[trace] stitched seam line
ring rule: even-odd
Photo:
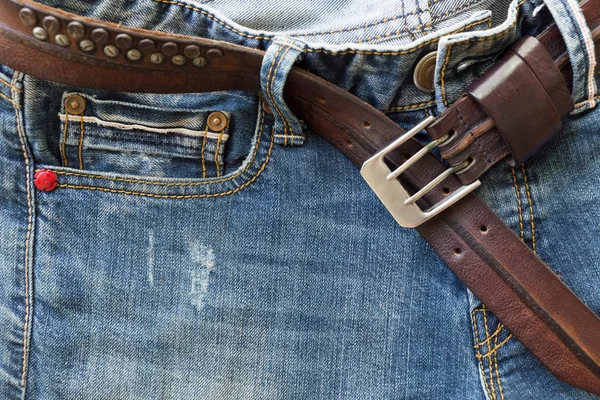
[[[30,248],[33,219],[33,210],[32,195],[30,185],[30,163],[25,144],[25,140],[20,121],[20,115],[18,111],[18,107],[15,106],[14,108],[18,134],[24,158],[27,173],[26,180],[27,193],[28,215],[28,224],[26,234],[24,257],[25,289],[25,312],[23,338],[23,348],[22,371],[20,384],[25,389],[26,379],[28,368],[29,344],[28,335],[30,328],[30,323],[32,303],[32,298],[30,301],[29,261],[31,248]],[[16,74],[13,78],[12,85],[16,84]]]
[[[481,376],[483,379],[485,388],[489,398],[491,399],[492,395],[488,384],[483,365],[482,358],[479,346],[479,336],[476,319],[476,310],[473,310],[471,313],[472,320],[476,345],[475,346],[477,349],[476,355],[480,369]]]
[[[489,352],[483,355],[479,354],[478,357],[476,354],[476,357],[481,358],[485,358],[489,357],[494,354],[509,341],[512,337],[512,333],[511,332],[503,341],[497,345]]]
[[[383,112],[387,113],[414,109],[421,107],[435,105],[436,101],[435,100],[430,101],[404,106],[391,107]]]
[[[175,1],[165,0],[153,0],[153,1],[166,4],[175,5],[188,9],[199,12],[209,18],[213,20],[221,25],[225,28],[241,36],[249,38],[256,39],[271,40],[271,38],[263,35],[254,35],[245,33],[238,30],[217,18],[213,15],[202,9],[183,3]]]
[[[577,108],[585,105],[589,105],[590,103],[590,101],[588,100],[586,100],[575,104],[574,107]],[[600,95],[596,95],[591,101],[600,100]]]
[[[576,11],[579,7],[577,3],[571,0],[567,0],[569,7],[573,9],[573,13],[567,13],[572,21],[573,15],[576,21],[575,25],[579,26],[581,35],[583,37],[587,53],[588,63],[589,61],[588,74],[588,98],[587,103],[591,106],[594,101],[594,71],[596,63],[593,40],[590,36],[585,34],[587,28],[587,24],[582,14]]]
[[[503,326],[500,324],[499,324],[496,329],[494,333],[489,336],[489,338],[482,342],[478,342],[480,343],[476,346],[473,347],[480,347],[488,344],[491,339],[493,339],[499,335],[499,334],[502,330]]]
[[[15,87],[10,83],[1,78],[0,79],[0,83],[2,83],[11,89],[11,93],[14,91],[20,93],[22,92],[22,90]]]
[[[83,170],[83,149],[84,129],[84,123],[83,116],[81,116],[80,123],[80,134],[78,150],[79,164],[80,169]]]
[[[410,26],[406,25],[401,28],[394,31],[360,40],[357,40],[356,43],[368,43],[373,41],[395,37],[398,35],[403,35],[407,34],[411,36],[414,41],[414,37],[413,33],[418,32],[422,32],[433,25],[433,21],[431,22],[423,23],[411,28]]]
[[[524,164],[522,164],[521,167],[526,190],[529,207],[530,219],[531,232],[532,240],[532,248],[533,252],[537,255],[536,239],[535,234],[535,225],[532,199],[530,189]]]
[[[280,66],[282,61],[285,57],[291,47],[284,41],[278,49],[272,61],[267,77],[267,94],[269,97],[275,110],[281,119],[284,126],[284,135],[288,136],[288,127],[291,132],[291,128],[287,119],[281,110],[275,99],[273,91],[273,86]],[[279,55],[285,46],[286,49],[279,59],[275,67],[275,63]],[[287,137],[284,137],[284,145],[287,145]]]
[[[21,108],[21,106],[17,104],[10,98],[2,93],[0,93],[0,97],[1,97],[11,103],[14,107]]]
[[[440,72],[442,89],[441,87],[443,101],[444,105],[448,106],[447,96],[445,86],[445,72],[449,61],[449,57],[452,47],[458,44],[464,44],[474,42],[480,42],[492,40],[505,34],[516,25],[519,16],[518,13],[520,11],[520,7],[527,1],[523,0],[517,6],[516,10],[517,14],[512,24],[502,31],[498,33],[491,36],[478,38],[472,38],[464,41],[460,41],[449,43],[445,60]],[[488,26],[491,21],[491,19],[488,19]]]
[[[151,181],[139,179],[133,179],[114,177],[107,177],[84,173],[77,173],[62,171],[54,171],[56,174],[74,176],[85,177],[95,179],[102,179],[114,181],[134,183],[138,183],[154,185],[170,187],[171,186],[176,187],[195,186],[220,183],[234,179],[244,173],[254,162],[260,146],[264,123],[265,114],[261,105],[261,119],[259,124],[257,141],[253,153],[252,158],[248,164],[243,169],[231,176],[223,179],[205,182],[174,182],[172,183],[156,181]]]
[[[251,184],[261,175],[269,161],[272,153],[274,143],[273,130],[271,128],[271,139],[269,149],[265,160],[258,171],[253,177],[234,189],[221,193],[205,194],[183,195],[165,195],[117,189],[112,189],[104,187],[80,185],[62,184],[58,184],[57,187],[64,188],[93,190],[106,192],[141,196],[144,197],[159,198],[178,199],[201,198],[206,198],[221,197],[237,193],[238,192]]]
[[[498,362],[498,356],[497,358],[498,353],[496,352],[494,355],[494,363],[496,372],[496,376],[500,395],[501,400],[504,400],[503,388],[501,383],[500,372]],[[503,326],[499,321],[498,324],[497,331],[501,330]],[[497,346],[498,342],[498,335],[494,340],[494,345]]]
[[[353,27],[345,28],[333,29],[328,31],[324,31],[305,33],[300,33],[290,34],[287,36],[296,37],[310,37],[328,35],[332,35],[337,33],[341,33],[354,31],[368,28],[389,22],[395,21],[399,19],[406,19],[406,17],[414,15],[421,15],[425,13],[425,10],[423,10],[419,7],[409,13],[405,13],[404,7],[402,7],[402,12],[399,14],[389,18],[384,18],[374,22],[361,25]]]
[[[488,327],[487,313],[486,306],[482,304],[482,310],[484,322],[484,326],[486,337],[486,339],[488,342],[487,346],[488,354],[491,349],[491,347],[489,343],[489,336],[490,338]],[[489,368],[490,384],[492,388],[492,395],[494,400],[496,400],[496,389],[494,383],[493,376],[493,372],[492,359],[490,356],[488,359]]]
[[[521,199],[520,192],[517,181],[515,169],[511,167],[512,176],[513,180],[513,183],[516,195],[518,208],[519,225],[520,231],[520,238],[522,242],[525,242],[524,237],[523,221],[522,204]]]
[[[222,131],[221,134],[220,134],[215,147],[214,160],[216,168],[216,175],[219,176],[221,175],[219,160],[218,162],[219,148],[220,146],[223,133]]]
[[[68,125],[68,121],[69,123],[68,117],[69,115],[67,111],[65,115],[65,120],[63,132],[63,142],[61,146],[61,153],[63,165],[68,168],[68,162],[66,152],[67,133]]]
[[[202,173],[202,177],[205,178],[206,178],[206,171],[205,152],[206,143],[207,141],[206,136],[204,136],[201,150],[201,157]]]

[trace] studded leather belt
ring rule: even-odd
[[[561,380],[600,396],[600,319],[472,192],[479,184],[478,177],[501,159],[518,165],[562,129],[561,119],[573,109],[570,93],[571,70],[564,43],[557,27],[553,25],[535,38],[527,36],[515,44],[449,108],[438,117],[430,117],[407,133],[382,113],[351,94],[300,68],[291,69],[283,95],[291,109],[313,131],[328,140],[360,167],[363,176],[397,221],[403,226],[416,228],[454,272],[542,364]],[[78,87],[118,91],[176,93],[229,90],[260,91],[260,72],[264,52],[224,42],[126,27],[71,14],[27,0],[0,0],[0,62],[25,73],[44,79]],[[600,0],[588,0],[580,5],[596,42],[600,37]],[[433,140],[425,148],[411,137],[425,128]],[[428,151],[437,145],[449,167]]]

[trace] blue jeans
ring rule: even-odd
[[[418,233],[396,225],[348,159],[297,120],[284,103],[281,92],[291,66],[298,65],[361,97],[407,129],[426,117],[440,113],[510,45],[523,35],[535,35],[555,20],[567,44],[573,66],[575,111],[565,122],[564,130],[523,166],[498,165],[486,173],[478,193],[596,314],[600,314],[600,204],[598,76],[593,73],[594,55],[574,1],[407,0],[372,3],[355,0],[261,2],[240,6],[239,1],[216,0],[204,5],[188,0],[111,0],[77,1],[43,0],[47,4],[82,15],[130,26],[227,41],[267,51],[262,70],[264,98],[254,93],[235,92],[165,95],[93,91],[54,84],[0,66],[0,229],[0,399],[556,399],[592,399],[597,397],[556,380],[451,272]],[[438,52],[433,92],[420,90],[413,81],[414,66],[429,52]],[[45,193],[34,186],[34,174],[44,168],[58,175],[58,187]],[[64,107],[73,96],[81,98],[85,113],[75,116]],[[210,127],[211,115],[219,115],[224,127]]]

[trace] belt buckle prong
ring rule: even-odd
[[[435,121],[435,117],[431,116],[424,120],[373,156],[365,161],[361,169],[361,175],[366,181],[398,223],[403,227],[412,228],[416,227],[443,211],[477,188],[481,184],[479,180],[461,187],[444,199],[426,210],[423,210],[415,203],[422,197],[440,183],[451,175],[467,167],[471,162],[465,161],[446,170],[411,196],[397,178],[432,149],[450,139],[450,133],[429,143],[392,172],[384,161],[386,155],[409,140],[422,130]]]

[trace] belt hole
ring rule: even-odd
[[[363,124],[365,129],[369,129],[371,128],[371,124],[367,121],[364,121]]]
[[[458,256],[462,255],[462,250],[460,248],[456,248],[453,250],[455,255]]]
[[[486,234],[488,231],[488,227],[485,225],[481,225],[480,228],[481,233]]]
[[[327,100],[323,97],[317,97],[317,101],[322,104],[326,104],[327,102]]]
[[[450,189],[448,187],[444,187],[442,190],[442,192],[445,196],[446,195],[450,194]]]

